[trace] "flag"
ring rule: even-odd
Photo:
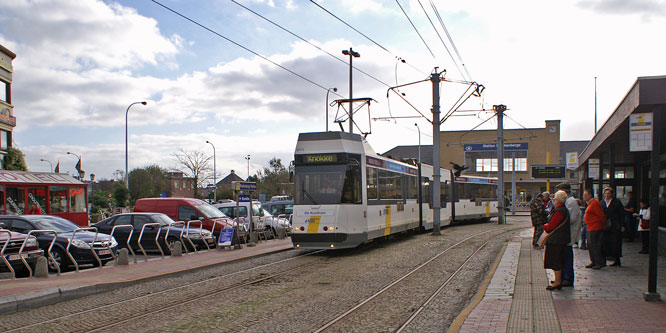
[[[56,167],[54,168],[54,172],[56,173],[60,173],[59,162],[58,160]]]
[[[75,168],[80,175],[82,173],[81,164],[81,159],[79,159],[75,167]]]

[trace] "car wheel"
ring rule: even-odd
[[[174,250],[174,245],[176,241],[178,241],[180,240],[174,237],[168,237],[166,241],[166,244],[169,250],[170,254],[172,254]]]
[[[67,271],[69,260],[66,255],[62,250],[56,248],[52,250],[51,255],[56,262],[60,267],[60,271],[62,272]],[[48,258],[47,257],[48,269],[51,272],[57,272],[57,268],[53,263],[53,261]]]

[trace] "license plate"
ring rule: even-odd
[[[14,254],[7,256],[7,258],[10,261],[19,260],[20,258],[19,254]],[[26,258],[29,256],[26,254],[22,254],[23,257]]]
[[[104,249],[106,250],[101,250],[97,253],[100,255],[107,255],[111,254],[111,250],[110,250]]]

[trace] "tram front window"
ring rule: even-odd
[[[345,203],[358,204],[362,203],[361,198],[361,174],[360,166],[356,165],[320,165],[316,166],[297,166],[295,172],[295,205],[329,205]]]

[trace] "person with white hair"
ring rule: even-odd
[[[554,282],[546,287],[547,290],[562,289],[562,271],[565,266],[567,244],[569,244],[571,240],[570,219],[568,210],[565,205],[568,196],[566,192],[559,190],[554,197],[554,202],[555,206],[553,210],[548,223],[542,227],[547,234],[547,239],[545,244],[544,263],[544,268],[553,270],[555,277]]]
[[[574,265],[573,245],[580,237],[582,220],[580,219],[581,213],[578,203],[571,193],[571,185],[566,182],[556,185],[556,189],[566,192],[567,196],[565,204],[570,216],[570,223],[571,239],[569,244],[567,244],[565,266],[563,270],[563,278],[562,287],[573,287],[575,278]]]

